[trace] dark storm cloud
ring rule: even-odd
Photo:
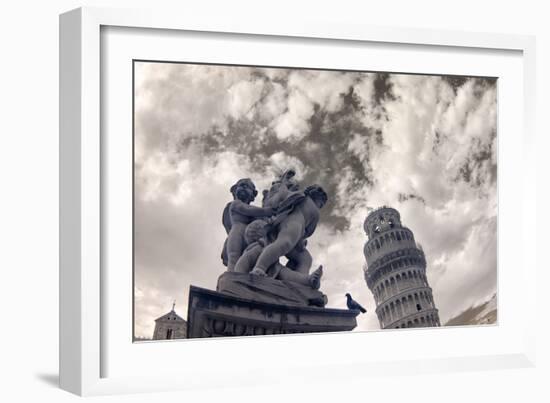
[[[301,162],[308,170],[302,177],[302,183],[317,183],[322,185],[331,197],[322,213],[325,219],[330,221],[336,229],[346,228],[349,224],[347,217],[336,209],[342,205],[335,189],[341,184],[338,173],[343,170],[349,170],[352,175],[347,188],[343,190],[347,193],[354,193],[357,189],[372,185],[372,180],[369,176],[371,169],[368,163],[367,153],[362,160],[349,147],[349,133],[354,133],[361,138],[368,154],[369,140],[373,134],[373,129],[365,126],[360,119],[358,113],[362,107],[351,86],[346,94],[338,94],[342,99],[342,108],[334,112],[329,112],[318,104],[314,104],[314,113],[309,119],[309,132],[300,140],[304,146],[299,146],[294,142],[279,140],[271,127],[264,131],[265,125],[255,114],[253,118],[243,117],[237,120],[229,117],[224,131],[214,128],[209,132],[199,134],[195,137],[188,137],[182,140],[181,149],[187,149],[191,144],[199,145],[201,153],[205,155],[218,153],[224,150],[230,150],[242,155],[249,156],[252,168],[257,172],[272,175],[269,170],[272,165],[270,157],[280,152]]]

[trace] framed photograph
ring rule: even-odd
[[[266,367],[284,369],[279,376],[290,380],[297,369],[306,378],[344,379],[345,367],[360,375],[529,367],[534,361],[533,331],[535,258],[528,236],[534,212],[527,207],[534,201],[532,109],[534,86],[534,40],[527,36],[383,28],[311,21],[281,26],[263,21],[214,21],[163,12],[96,9],[74,9],[60,17],[60,384],[65,390],[86,395],[271,383]],[[211,364],[213,359],[232,363],[232,371]],[[323,374],[308,369],[323,367]]]

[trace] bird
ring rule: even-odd
[[[348,293],[346,293],[347,301],[347,305],[348,309],[353,310],[358,310],[362,313],[366,313],[367,312],[365,308],[362,307],[359,303],[352,299],[351,295]]]

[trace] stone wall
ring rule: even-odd
[[[163,340],[168,339],[167,335],[169,330],[172,330],[170,339],[179,339],[187,337],[187,323],[184,321],[175,321],[171,322],[167,321],[157,321],[156,324],[153,337],[153,340]]]

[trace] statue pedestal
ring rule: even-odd
[[[270,277],[231,272],[225,272],[219,277],[216,291],[228,295],[260,302],[282,305],[307,307],[308,306],[324,307],[327,302],[327,297],[321,292],[310,287],[293,282],[278,280]]]
[[[360,312],[343,309],[331,309],[307,306],[279,304],[242,298],[202,288],[191,286],[189,295],[187,337],[194,338],[236,336],[303,333],[350,331],[356,327],[356,317]]]

